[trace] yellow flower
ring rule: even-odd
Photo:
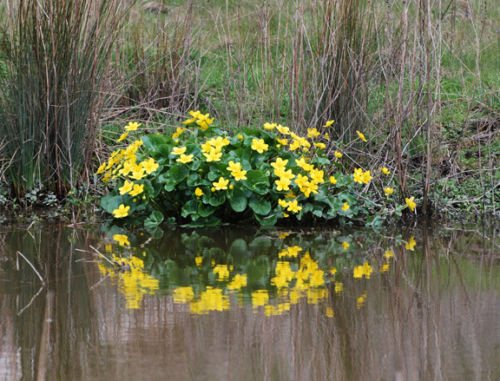
[[[189,163],[193,161],[193,154],[188,155],[182,154],[181,154],[179,158],[175,161],[184,164],[185,164]]]
[[[141,125],[140,123],[136,122],[130,122],[125,126],[125,130],[129,132],[132,131],[136,131]]]
[[[292,182],[288,179],[282,177],[275,181],[277,191],[287,191],[290,189],[289,187],[291,183]]]
[[[241,171],[237,171],[231,172],[231,174],[235,180],[236,181],[245,180],[247,179],[246,175],[247,171],[243,170],[239,170]]]
[[[174,155],[180,155],[185,153],[187,149],[185,146],[180,146],[182,147],[174,147],[172,150],[171,154]]]
[[[210,151],[206,152],[203,153],[205,157],[207,162],[215,162],[220,161],[221,157],[222,157],[222,153],[220,150],[212,148]]]
[[[302,157],[296,160],[296,165],[303,169],[304,171],[308,172],[315,168],[314,167],[314,166],[308,163],[304,157]]]
[[[280,145],[284,146],[288,145],[288,139],[284,138],[277,138],[276,140]]]
[[[237,162],[235,162],[231,160],[231,162],[230,160],[226,169],[231,172],[237,172],[242,170],[241,163]]]
[[[182,122],[185,125],[189,125],[195,122],[201,114],[199,111],[189,111],[188,114],[192,117]]]
[[[414,212],[416,208],[416,204],[414,200],[414,198],[413,196],[409,198],[405,198],[405,202],[407,206],[410,210],[412,212]]]
[[[347,241],[343,241],[342,244],[341,243],[343,249],[345,250],[349,249],[350,245]]]
[[[364,134],[358,130],[356,130],[356,132],[358,136],[363,142],[367,142],[367,140]]]
[[[118,142],[118,143],[123,141],[124,140],[128,137],[128,132],[125,132],[121,134],[119,138],[118,138],[116,142]]]
[[[251,148],[261,154],[268,150],[268,146],[263,139],[259,139],[255,138],[252,140]]]
[[[315,128],[308,128],[307,130],[307,134],[308,138],[314,139],[315,138],[320,136],[320,132]]]
[[[100,174],[104,172],[107,166],[107,163],[105,162],[101,164],[97,170],[96,174]]]
[[[134,186],[133,190],[129,192],[130,195],[134,197],[139,195],[139,194],[143,193],[144,189],[144,185],[142,184],[134,184]]]
[[[141,167],[137,167],[139,168],[135,168],[132,172],[131,178],[137,180],[141,180],[144,176],[144,169]]]
[[[287,209],[289,212],[296,213],[300,212],[302,210],[302,206],[299,205],[297,200],[293,200],[288,203]]]
[[[335,158],[339,159],[343,157],[343,155],[340,151],[336,150],[335,149],[334,154]]]
[[[270,131],[276,128],[276,123],[264,123],[263,128]]]
[[[288,127],[280,125],[277,125],[276,128],[281,134],[285,135],[289,135],[290,133],[290,129]]]
[[[349,210],[350,208],[349,204],[346,202],[344,202],[341,208],[342,211],[345,212]]]
[[[204,194],[203,190],[201,188],[197,187],[194,192],[195,196],[198,197],[198,198],[203,196]]]
[[[225,179],[222,177],[221,176],[217,182],[213,182],[213,186],[216,191],[221,190],[228,190],[229,180]]]
[[[322,150],[326,149],[326,144],[325,144],[321,142],[318,142],[314,143],[314,146],[319,149],[323,149]]]
[[[118,208],[112,211],[112,213],[115,218],[122,218],[128,216],[128,213],[130,209],[130,206],[125,206],[124,204],[120,204]]]
[[[144,170],[147,174],[150,174],[154,172],[159,168],[159,164],[152,158],[149,158],[141,163],[141,165]]]
[[[392,195],[394,193],[394,189],[391,187],[384,187],[383,190],[384,190],[384,194],[388,197]]]
[[[407,241],[405,245],[405,249],[406,249],[410,251],[414,251],[416,244],[416,240],[415,242],[414,236],[411,236],[408,241]]]
[[[385,167],[381,167],[380,170],[384,175],[389,175],[391,173],[389,169],[388,168],[384,166]]]
[[[200,129],[204,131],[208,129],[211,124],[213,123],[214,119],[215,118],[209,118],[209,114],[208,113],[204,115],[200,113],[196,122],[196,123],[200,128]]]
[[[368,171],[364,171],[360,168],[356,168],[354,171],[353,178],[354,178],[354,182],[362,184],[369,184],[372,178],[371,173],[368,169]]]
[[[333,125],[336,122],[333,120],[328,120],[323,127],[326,128],[327,128]]]
[[[310,172],[311,181],[316,184],[320,184],[324,182],[324,174],[323,170],[313,169]]]
[[[172,138],[175,139],[179,138],[184,132],[185,130],[185,128],[181,127],[177,127],[175,132],[172,134]]]
[[[201,256],[196,256],[195,259],[195,264],[198,268],[199,267],[201,266],[203,261],[203,257]],[[198,187],[197,189],[199,189]]]
[[[366,301],[367,295],[368,294],[364,293],[356,299],[356,305],[358,309],[362,308],[364,305]]]
[[[329,182],[333,185],[335,185],[337,182],[336,178],[334,176],[330,176],[329,178]]]
[[[134,183],[127,180],[126,179],[122,187],[119,188],[119,191],[120,195],[124,195],[128,193],[133,190]]]
[[[276,171],[285,170],[288,163],[288,160],[283,160],[282,158],[278,157],[275,161],[271,163],[271,165],[274,169],[276,175]]]
[[[130,246],[130,243],[127,235],[119,234],[114,234],[113,236],[113,240],[117,242],[121,246]]]

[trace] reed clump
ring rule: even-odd
[[[4,154],[11,159],[7,174],[13,195],[20,197],[39,185],[63,198],[69,190],[78,186],[85,178],[95,142],[100,102],[102,98],[100,94],[102,80],[109,60],[111,48],[122,19],[123,7],[119,0],[60,0],[18,1],[10,0],[5,3],[6,21],[2,26],[1,55],[3,63],[0,87],[0,136],[5,138]]]

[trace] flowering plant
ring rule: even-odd
[[[99,167],[97,172],[110,187],[111,193],[101,199],[101,207],[115,218],[143,222],[146,228],[156,227],[166,218],[173,222],[195,226],[213,226],[222,222],[251,221],[264,226],[272,226],[279,222],[329,220],[343,221],[356,220],[371,223],[382,220],[379,216],[400,213],[404,206],[393,206],[390,200],[394,189],[387,184],[380,193],[372,183],[375,174],[357,167],[353,173],[346,173],[342,161],[342,152],[330,141],[328,130],[334,122],[328,121],[320,131],[315,128],[308,129],[307,136],[301,136],[285,126],[266,122],[262,128],[246,128],[228,131],[213,126],[213,118],[198,111],[191,111],[188,119],[172,133],[143,135],[140,140],[132,140],[112,153],[109,159]],[[118,142],[128,141],[133,133],[141,126],[137,123],[128,123]],[[380,178],[391,173],[387,167],[380,170]],[[327,154],[327,147],[335,148],[331,159]],[[384,192],[385,198],[378,197]]]

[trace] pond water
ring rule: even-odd
[[[71,227],[55,223],[39,223],[26,226],[1,227],[0,235],[0,380],[433,380],[500,380],[500,258],[495,230],[460,230],[442,227],[379,233],[361,231],[305,230],[301,231],[236,229],[163,231],[150,236],[144,233],[127,233],[118,227],[84,226]]]

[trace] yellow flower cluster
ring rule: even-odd
[[[235,181],[245,180],[247,179],[246,175],[247,171],[242,169],[241,163],[232,161],[229,161],[227,169],[231,174],[233,177]]]
[[[113,254],[112,261],[118,266],[117,268],[107,267],[101,263],[97,265],[102,275],[109,276],[112,281],[117,282],[119,290],[125,297],[127,309],[136,309],[140,308],[144,295],[153,294],[159,289],[159,280],[144,272],[144,264],[143,260],[135,256],[127,257],[120,257]],[[118,237],[120,241],[124,237]]]
[[[230,144],[230,140],[225,137],[218,136],[218,137],[210,139],[201,145],[201,150],[207,162],[217,162],[221,160],[222,156],[222,148]]]
[[[188,113],[191,117],[183,122],[184,125],[189,125],[195,123],[200,127],[200,129],[204,131],[208,129],[213,122],[215,118],[210,118],[210,114],[203,114],[199,111],[189,111],[189,113]]]
[[[354,171],[353,176],[354,182],[362,184],[369,184],[372,178],[370,170],[364,171],[360,168],[356,168]]]

